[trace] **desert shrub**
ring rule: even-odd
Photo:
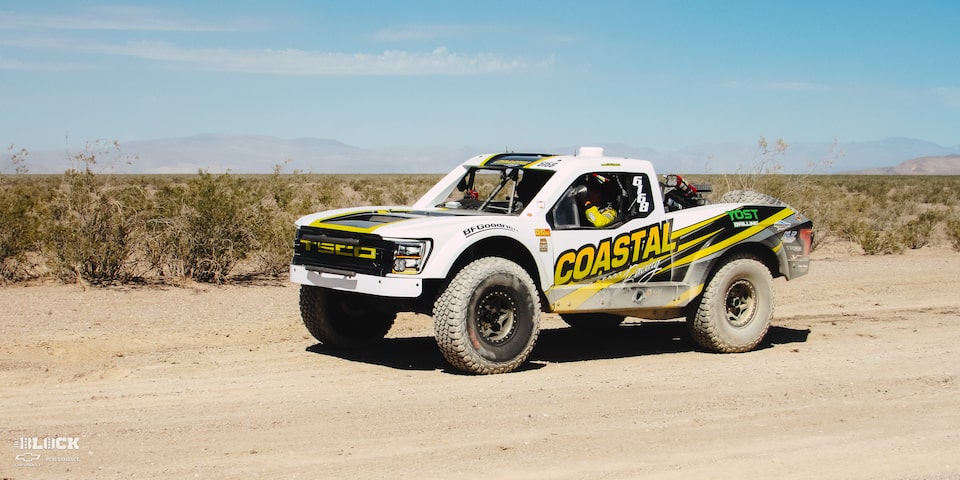
[[[354,179],[350,183],[352,189],[360,194],[363,205],[383,205],[385,202],[386,193],[381,183],[369,178]]]
[[[932,237],[935,226],[946,219],[946,215],[943,211],[931,210],[920,213],[916,218],[906,222],[901,230],[901,236],[905,246],[911,249],[918,249],[928,245]]]
[[[206,282],[221,282],[250,275],[282,275],[288,270],[296,217],[327,209],[385,204],[410,205],[443,175],[385,174],[364,175],[284,173],[280,164],[271,175],[194,174],[184,175],[110,175],[99,172],[118,156],[115,144],[98,143],[75,157],[75,168],[58,176],[25,175],[24,151],[15,152],[16,161],[0,168],[0,283],[50,274],[69,282],[81,279],[98,285],[148,278],[174,283],[189,279]],[[960,177],[870,176],[783,174],[775,159],[782,142],[773,147],[759,143],[757,168],[731,175],[684,175],[694,183],[707,182],[714,185],[713,199],[732,189],[750,188],[779,198],[814,220],[816,246],[839,239],[858,243],[866,254],[887,254],[928,245],[948,245],[960,251],[960,217],[954,192],[960,190]]]
[[[291,207],[295,204],[295,195],[306,179],[299,173],[289,176],[281,174],[282,165],[277,165],[272,174],[255,183],[255,194],[260,200],[251,207],[250,216],[248,220],[255,242],[259,247],[253,254],[254,263],[250,273],[264,275],[279,275],[288,271],[291,255],[291,243],[295,233],[294,219],[303,212],[292,211]]]
[[[63,175],[62,180],[49,205],[48,230],[49,234],[44,244],[44,252],[54,273],[65,281],[81,280],[96,284],[123,282],[137,276],[133,255],[138,249],[136,242],[137,236],[142,230],[144,217],[149,209],[149,204],[142,189],[132,185],[108,185],[89,170],[82,171],[70,170]]]
[[[850,239],[859,245],[863,250],[866,255],[894,254],[903,252],[904,248],[899,229],[882,228],[875,222],[861,219],[857,219],[848,226],[847,231]]]
[[[347,206],[352,202],[345,201],[343,194],[343,187],[346,182],[345,176],[333,175],[331,176],[321,176],[313,185],[312,194],[315,198],[315,203],[323,208],[339,208]],[[316,210],[308,210],[311,212]]]
[[[960,251],[960,217],[956,216],[946,221],[946,231],[948,239],[949,239],[954,250]]]
[[[201,171],[197,176],[188,180],[185,185],[172,185],[162,189],[157,194],[157,213],[149,222],[156,239],[151,256],[155,266],[162,274],[188,278],[202,282],[222,283],[237,263],[259,248],[256,232],[258,198],[245,180],[229,174],[214,175]]]
[[[49,189],[37,188],[39,182],[30,182],[23,178],[14,178],[0,183],[0,282],[23,279],[36,275],[35,265],[30,259],[30,253],[39,251],[42,240],[42,223],[49,196]]]
[[[40,209],[46,204],[40,196],[41,191],[25,178],[26,171],[25,160],[28,153],[26,149],[17,150],[12,144],[8,149],[9,156],[0,168],[0,283],[29,276],[28,255],[31,251],[37,249],[40,242]]]

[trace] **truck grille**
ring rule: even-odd
[[[375,235],[352,233],[306,226],[301,226],[297,230],[294,246],[293,264],[299,265],[330,268],[334,270],[383,276],[390,272],[393,261],[393,243]]]

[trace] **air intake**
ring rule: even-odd
[[[604,155],[604,151],[603,147],[591,147],[585,146],[579,148],[577,156],[592,157],[601,157]]]

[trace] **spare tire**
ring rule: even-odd
[[[724,193],[720,198],[717,203],[742,203],[747,204],[770,205],[776,206],[789,207],[785,202],[769,195],[754,191],[746,190],[735,190]]]

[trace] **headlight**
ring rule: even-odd
[[[421,272],[429,252],[430,244],[429,240],[391,240],[395,242],[394,259],[392,273],[403,274],[415,274]]]

